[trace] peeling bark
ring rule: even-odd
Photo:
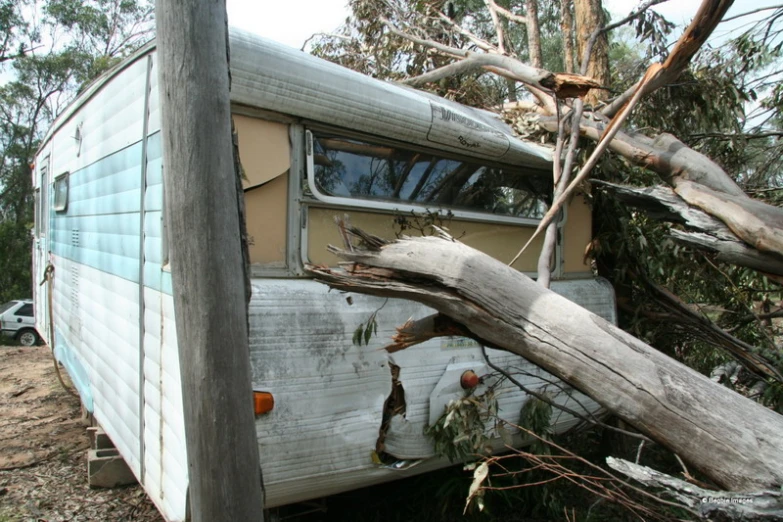
[[[646,212],[653,218],[680,224],[689,229],[685,231],[674,229],[669,231],[674,239],[698,249],[716,253],[718,261],[740,265],[762,272],[783,276],[783,260],[776,254],[762,252],[741,240],[720,220],[697,208],[689,206],[673,189],[661,186],[640,188],[595,181],[592,182],[609,192],[619,200]]]
[[[674,451],[720,486],[738,492],[783,486],[783,417],[720,385],[650,347],[590,312],[546,289],[506,265],[456,241],[432,237],[406,239],[365,250],[344,251],[330,246],[330,250],[350,262],[341,270],[308,266],[316,278],[338,289],[414,300],[432,307],[467,328],[475,337],[524,357],[588,395],[646,435]]]
[[[701,209],[724,222],[735,235],[761,252],[767,252],[775,254],[783,261],[783,210],[750,198],[743,194],[739,196],[722,193],[686,180],[679,179],[675,181],[675,192],[689,204]]]

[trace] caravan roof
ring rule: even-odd
[[[303,52],[238,29],[230,29],[232,89],[231,96],[232,103],[268,110],[334,126],[503,163],[523,166],[535,170],[550,170],[552,155],[550,148],[516,138],[509,127],[493,113],[469,107],[417,90],[372,78]],[[120,64],[97,79],[57,118],[44,139],[43,144],[91,98],[120,71],[154,49],[154,41],[144,46]]]

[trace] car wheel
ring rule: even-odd
[[[24,346],[34,346],[38,344],[39,338],[38,334],[34,330],[26,329],[21,331],[17,336],[17,340]]]

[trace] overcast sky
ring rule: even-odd
[[[346,0],[289,0],[285,2],[262,0],[226,0],[230,24],[298,48],[314,33],[332,31],[342,24],[349,13]],[[654,8],[673,22],[685,26],[693,17],[700,3],[698,0],[670,0]],[[621,17],[630,13],[639,2],[635,0],[604,0],[604,5],[614,16]],[[729,12],[729,16],[765,6],[779,4],[781,0],[742,0],[735,3]],[[720,36],[728,31],[722,25],[716,32],[716,36]],[[747,22],[737,21],[732,28]]]

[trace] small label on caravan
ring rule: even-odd
[[[475,348],[480,346],[478,342],[472,339],[461,337],[442,337],[440,341],[440,349],[445,350],[465,348]]]
[[[427,138],[430,141],[468,152],[488,157],[501,157],[508,151],[510,144],[508,137],[501,132],[465,113],[435,102],[430,101],[431,109],[431,123]]]

